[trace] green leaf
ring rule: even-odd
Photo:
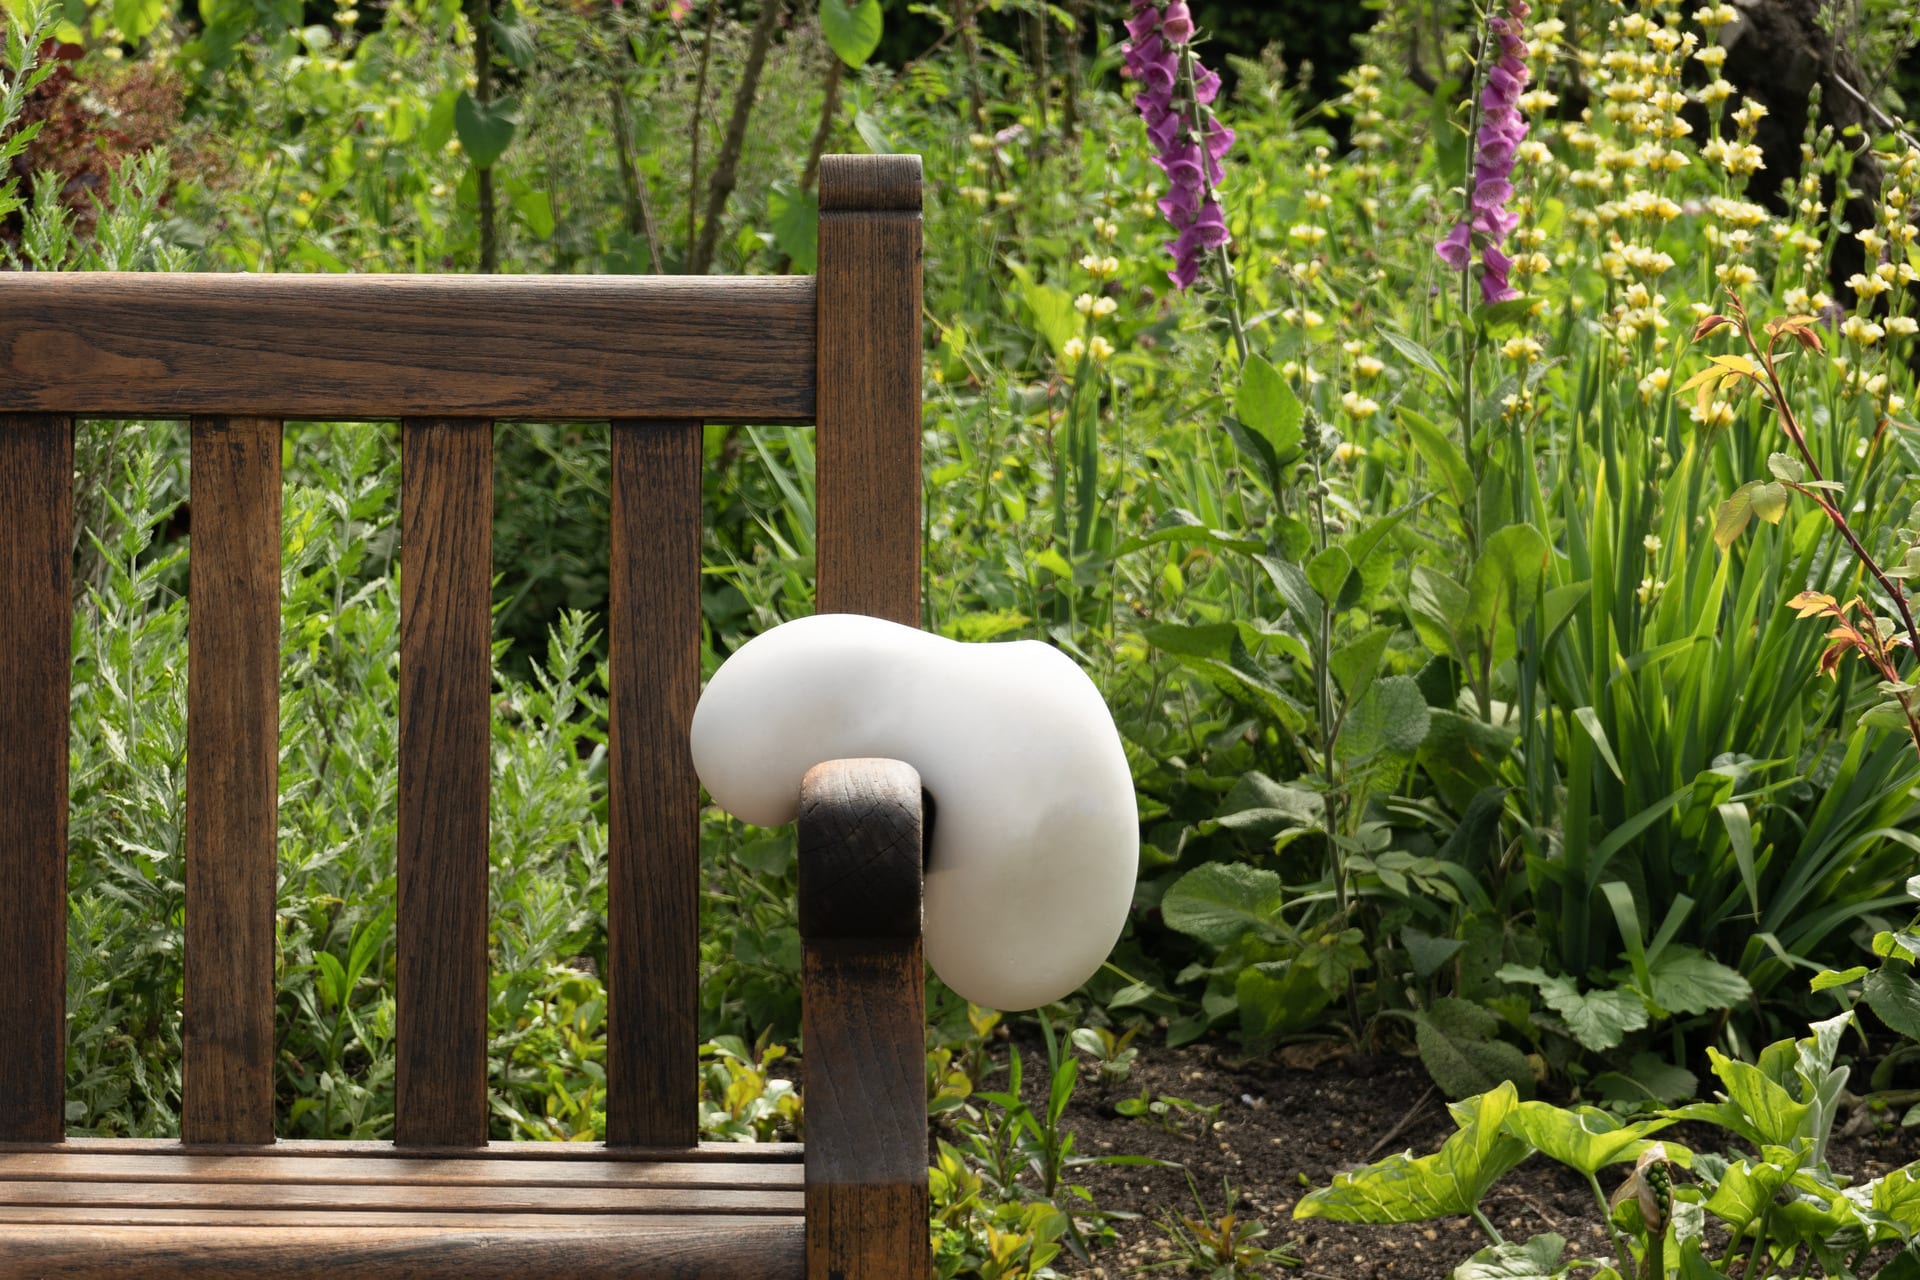
[[[1783,1086],[1771,1079],[1756,1066],[1729,1058],[1710,1046],[1708,1054],[1712,1069],[1726,1088],[1726,1125],[1758,1147],[1768,1144],[1791,1148],[1803,1133],[1810,1106],[1795,1100]]]
[[[1449,996],[1435,1001],[1428,1010],[1412,1014],[1416,1025],[1416,1046],[1431,1077],[1446,1096],[1459,1098],[1486,1093],[1505,1081],[1531,1092],[1532,1071],[1524,1055],[1516,1047],[1496,1038],[1498,1020],[1484,1006]]]
[[[1690,1070],[1669,1063],[1648,1051],[1634,1054],[1625,1072],[1606,1072],[1593,1078],[1592,1087],[1597,1094],[1608,1101],[1638,1104],[1653,1102],[1672,1104],[1693,1096],[1698,1088],[1698,1079]]]
[[[167,12],[166,0],[113,0],[111,11],[114,25],[129,42],[136,42],[142,39],[156,28]]]
[[[517,102],[512,96],[502,97],[484,105],[463,90],[455,101],[454,123],[462,148],[475,168],[486,169],[493,166],[511,143],[517,130]]]
[[[1412,570],[1407,606],[1409,618],[1421,642],[1433,653],[1464,661],[1462,635],[1469,623],[1473,602],[1467,588],[1423,564]]]
[[[1865,728],[1905,732],[1908,728],[1908,718],[1905,710],[1897,699],[1888,699],[1875,704],[1862,713],[1858,720],[1858,726]]]
[[[1253,1055],[1268,1054],[1279,1037],[1313,1027],[1333,998],[1308,965],[1295,962],[1264,962],[1243,968],[1234,983],[1244,1050]]]
[[[1806,474],[1804,464],[1798,459],[1784,452],[1774,452],[1769,455],[1768,462],[1769,471],[1777,479],[1782,481],[1799,482],[1805,479]]]
[[[1353,1172],[1336,1175],[1330,1186],[1312,1191],[1297,1202],[1293,1217],[1368,1223],[1412,1222],[1466,1214],[1476,1208],[1492,1184],[1531,1152],[1525,1143],[1505,1132],[1504,1123],[1520,1101],[1510,1081],[1485,1094],[1449,1106],[1459,1128],[1435,1154],[1417,1158],[1403,1152]]]
[[[1535,967],[1507,964],[1495,974],[1504,981],[1530,984],[1539,988],[1546,1005],[1561,1016],[1576,1039],[1589,1050],[1598,1052],[1613,1048],[1622,1042],[1626,1033],[1644,1028],[1649,1020],[1644,1003],[1633,993],[1616,988],[1580,993],[1573,979],[1562,975],[1550,975]]]
[[[1393,633],[1393,628],[1379,627],[1334,652],[1329,659],[1329,667],[1350,705],[1364,697],[1378,673],[1381,660]]]
[[[1486,539],[1469,581],[1469,594],[1473,602],[1473,622],[1480,632],[1490,633],[1497,623],[1509,619],[1516,624],[1526,618],[1536,603],[1549,552],[1545,538],[1530,523],[1502,527]]]
[[[1067,342],[1076,336],[1082,326],[1074,310],[1072,299],[1064,290],[1037,282],[1024,285],[1023,298],[1033,318],[1036,332],[1047,342],[1056,357],[1061,355]]]
[[[1410,676],[1394,676],[1377,680],[1365,696],[1350,711],[1335,747],[1337,757],[1357,764],[1383,754],[1405,756],[1417,751],[1425,740],[1431,724],[1431,713],[1416,681]]]
[[[1551,1280],[1564,1274],[1559,1265],[1566,1248],[1566,1239],[1556,1234],[1548,1233],[1532,1237],[1524,1245],[1510,1242],[1483,1248],[1457,1267],[1452,1274],[1453,1280]]]
[[[1568,1110],[1542,1102],[1523,1102],[1505,1122],[1509,1131],[1551,1158],[1589,1176],[1611,1163],[1636,1160],[1649,1144],[1647,1137],[1669,1126],[1673,1121],[1664,1118],[1624,1123],[1617,1118],[1594,1107],[1583,1106]]]
[[[1753,994],[1749,983],[1739,972],[1690,946],[1670,945],[1648,960],[1651,982],[1650,996],[1655,1004],[1670,1014],[1681,1015],[1715,1011],[1739,1005]]]
[[[1473,492],[1470,468],[1458,444],[1427,418],[1402,405],[1398,412],[1416,452],[1441,479],[1456,509],[1464,509]]]
[[[1249,931],[1271,929],[1283,905],[1283,882],[1277,873],[1239,863],[1205,863],[1188,872],[1166,891],[1161,903],[1162,918],[1168,927],[1216,946],[1227,946]]]
[[[1390,327],[1381,326],[1376,329],[1376,333],[1398,352],[1413,364],[1438,380],[1450,392],[1453,386],[1452,381],[1432,354],[1412,339]]]
[[[551,237],[555,228],[555,217],[547,191],[529,188],[514,195],[511,201],[513,208],[519,213],[529,229],[538,239],[545,240]]]
[[[504,55],[511,64],[522,70],[532,68],[537,52],[537,43],[533,29],[516,10],[510,8],[503,13],[497,14],[490,19],[489,28],[495,49]]]
[[[1341,600],[1354,567],[1345,549],[1339,546],[1330,546],[1313,558],[1306,567],[1308,581],[1325,604],[1336,611],[1342,607]]]
[[[1474,321],[1491,336],[1505,336],[1537,327],[1533,311],[1539,300],[1533,297],[1521,296],[1474,308]]]
[[[1753,512],[1752,499],[1754,491],[1761,487],[1759,482],[1748,482],[1735,490],[1717,509],[1713,539],[1724,553],[1745,531],[1751,521]]]
[[[1884,966],[1870,975],[1863,986],[1863,998],[1876,1015],[1891,1029],[1911,1040],[1920,1039],[1920,984],[1908,973],[1898,971],[1890,966]]]
[[[819,212],[817,195],[810,191],[797,193],[785,181],[776,183],[769,189],[767,211],[775,245],[790,261],[795,271],[811,275],[817,268],[817,239]]]
[[[1302,406],[1283,376],[1263,356],[1252,354],[1243,368],[1234,403],[1235,415],[1242,425],[1259,435],[1273,451],[1276,461],[1284,465],[1298,449],[1302,439]]]
[[[1823,970],[1810,980],[1810,988],[1814,993],[1848,985],[1866,975],[1869,971],[1865,965],[1858,965],[1842,971]]]
[[[1416,975],[1423,980],[1430,977],[1457,954],[1465,945],[1464,939],[1436,937],[1410,925],[1402,928],[1400,938],[1407,951]]]
[[[1306,789],[1279,783],[1256,770],[1239,778],[1223,800],[1214,820],[1200,824],[1203,836],[1221,828],[1239,832],[1253,839],[1269,840],[1285,829],[1319,829],[1324,823],[1326,805],[1322,796]]]
[[[854,119],[855,129],[872,154],[881,155],[895,154],[896,150],[889,136],[870,113],[863,109],[856,111]]]
[[[830,47],[847,67],[857,69],[865,64],[878,46],[883,32],[883,18],[880,0],[858,0],[850,5],[847,0],[821,0],[819,18],[823,35]]]
[[[1787,508],[1789,492],[1786,487],[1778,482],[1762,483],[1754,488],[1750,496],[1753,514],[1771,524],[1779,524]]]
[[[437,95],[434,99],[421,140],[425,153],[438,153],[454,135],[456,106],[463,94],[461,90],[449,89]]]
[[[1705,1203],[1705,1209],[1728,1224],[1736,1236],[1774,1202],[1774,1198],[1798,1167],[1798,1161],[1782,1148],[1773,1145],[1769,1151],[1785,1158],[1787,1163],[1739,1161],[1729,1166],[1712,1194]]]

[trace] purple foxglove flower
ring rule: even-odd
[[[1517,106],[1530,77],[1522,25],[1532,10],[1526,0],[1508,0],[1507,9],[1490,20],[1490,32],[1500,56],[1489,70],[1479,99],[1480,115],[1473,140],[1474,154],[1467,212],[1435,246],[1436,253],[1451,270],[1467,271],[1476,246],[1480,256],[1479,282],[1483,301],[1491,303],[1519,296],[1509,283],[1511,261],[1503,251],[1503,244],[1519,223],[1519,214],[1508,207],[1515,193],[1511,180],[1519,143],[1527,136],[1528,124]]]
[[[1233,131],[1220,123],[1208,106],[1217,99],[1221,87],[1218,73],[1199,64],[1189,48],[1195,29],[1186,0],[1132,0],[1132,11],[1125,24],[1129,38],[1124,53],[1124,70],[1138,85],[1134,102],[1142,117],[1153,152],[1152,161],[1168,178],[1168,191],[1157,203],[1176,236],[1165,245],[1176,261],[1168,279],[1182,291],[1195,283],[1206,253],[1229,242],[1230,237],[1215,190],[1225,173],[1222,161],[1236,139]],[[1183,59],[1192,59],[1192,83],[1180,83]]]

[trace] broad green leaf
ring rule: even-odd
[[[1891,1171],[1867,1183],[1844,1189],[1843,1197],[1876,1242],[1896,1239],[1910,1241],[1920,1233],[1920,1164],[1910,1164]]]
[[[1861,978],[1869,972],[1866,966],[1858,965],[1842,971],[1823,970],[1810,980],[1810,991],[1818,992],[1845,986]]]
[[[1535,967],[1510,964],[1501,968],[1495,975],[1505,981],[1529,983],[1538,987],[1546,1004],[1566,1021],[1569,1030],[1584,1047],[1597,1052],[1615,1047],[1622,1042],[1626,1033],[1647,1026],[1648,1015],[1644,1004],[1634,993],[1615,988],[1580,993],[1573,979],[1560,975],[1550,975]]]
[[[1806,473],[1804,465],[1801,460],[1783,452],[1774,452],[1769,455],[1768,462],[1769,471],[1777,480],[1795,482],[1799,482],[1805,479]]]
[[[1548,1233],[1532,1237],[1524,1245],[1511,1242],[1483,1248],[1453,1270],[1452,1280],[1552,1280],[1565,1274],[1559,1264],[1566,1248],[1567,1240],[1556,1234]]]
[[[1516,1047],[1496,1038],[1498,1023],[1494,1015],[1479,1004],[1449,996],[1435,1001],[1428,1010],[1413,1014],[1416,1027],[1416,1046],[1431,1077],[1445,1095],[1457,1098],[1483,1094],[1508,1082],[1531,1093],[1533,1073],[1524,1055]]]
[[[1609,1101],[1639,1104],[1654,1102],[1671,1105],[1694,1095],[1698,1086],[1698,1078],[1686,1068],[1669,1063],[1648,1051],[1634,1055],[1626,1070],[1603,1073],[1593,1078],[1591,1086],[1598,1095]]]
[[[1740,486],[1718,506],[1713,539],[1724,553],[1744,533],[1753,515],[1753,494],[1760,486],[1760,482],[1749,482]]]
[[[1520,296],[1474,308],[1473,320],[1491,336],[1504,336],[1538,327],[1534,311],[1541,299],[1528,296]]]
[[[1779,481],[1759,484],[1751,493],[1750,498],[1753,514],[1771,524],[1779,524],[1787,508],[1789,492]]]
[[[1271,929],[1283,905],[1282,879],[1274,872],[1238,863],[1205,863],[1184,874],[1166,893],[1161,902],[1162,918],[1168,927],[1219,947],[1228,945],[1249,931]]]
[[[1269,840],[1283,830],[1321,828],[1325,818],[1325,800],[1320,794],[1299,787],[1278,783],[1258,771],[1252,771],[1238,779],[1221,804],[1213,821],[1200,823],[1202,834],[1211,834],[1214,829],[1233,830],[1254,839]]]
[[[1241,971],[1236,980],[1235,987],[1244,1051],[1257,1055],[1269,1052],[1279,1037],[1308,1029],[1318,1021],[1333,997],[1309,966],[1295,961],[1252,964]]]
[[[1065,291],[1050,285],[1035,282],[1024,285],[1022,297],[1033,319],[1035,330],[1049,346],[1056,357],[1062,354],[1068,341],[1078,335],[1083,325],[1074,310],[1072,298]]]
[[[1522,621],[1534,608],[1549,552],[1548,545],[1538,530],[1528,523],[1504,527],[1487,538],[1472,573],[1469,586],[1475,627],[1486,634],[1501,620]]]
[[[531,68],[537,54],[537,43],[533,27],[521,17],[517,10],[510,7],[505,12],[496,14],[489,20],[489,28],[495,49],[517,68],[524,70]]]
[[[1911,1040],[1920,1038],[1920,984],[1907,972],[1902,972],[1891,966],[1884,966],[1869,976],[1863,986],[1863,998],[1876,1015],[1891,1029]]]
[[[1473,600],[1465,587],[1427,566],[1419,565],[1412,570],[1407,606],[1409,619],[1422,643],[1433,653],[1464,661],[1462,638],[1470,623]]]
[[[1342,608],[1342,598],[1353,570],[1352,563],[1345,549],[1337,545],[1328,547],[1313,558],[1306,567],[1308,581],[1325,605],[1337,611]]]
[[[1329,658],[1329,666],[1349,705],[1364,697],[1378,673],[1381,660],[1393,633],[1391,627],[1379,627],[1334,652]]]
[[[1873,705],[1860,715],[1857,723],[1863,728],[1904,732],[1908,730],[1908,720],[1905,710],[1897,699],[1887,699]]]
[[[111,10],[114,25],[129,42],[138,42],[155,29],[166,14],[168,6],[165,0],[113,0]]]
[[[1416,927],[1409,925],[1402,928],[1400,938],[1407,951],[1416,975],[1424,981],[1450,960],[1466,945],[1464,939],[1436,937]]]
[[[1231,623],[1220,623],[1197,626],[1163,623],[1148,627],[1144,634],[1148,643],[1157,649],[1177,655],[1223,659],[1228,657],[1239,630]]]
[[[1412,1222],[1466,1214],[1476,1207],[1495,1181],[1531,1153],[1526,1144],[1504,1131],[1504,1122],[1520,1102],[1514,1086],[1508,1081],[1488,1093],[1449,1106],[1459,1128],[1435,1154],[1417,1158],[1408,1153],[1397,1154],[1359,1170],[1336,1175],[1330,1186],[1314,1190],[1296,1202],[1294,1217],[1370,1223]]]
[[[811,275],[817,268],[817,239],[819,215],[817,195],[810,191],[796,193],[788,183],[778,182],[769,189],[767,211],[776,247],[788,258],[795,271]]]
[[[510,203],[536,238],[543,240],[550,239],[555,229],[555,215],[547,192],[536,188],[529,188],[514,195]]]
[[[821,0],[819,15],[822,32],[830,48],[848,68],[858,69],[866,63],[880,42],[883,30],[883,15],[880,0]]]
[[[1795,1100],[1785,1088],[1769,1078],[1756,1066],[1730,1058],[1710,1046],[1707,1053],[1713,1070],[1725,1087],[1725,1117],[1722,1122],[1758,1147],[1768,1144],[1791,1148],[1804,1133],[1810,1106]]]
[[[454,124],[463,150],[474,168],[484,169],[492,167],[511,143],[517,130],[517,101],[512,97],[502,97],[483,105],[464,90],[455,101]]]
[[[1303,411],[1299,401],[1283,376],[1263,356],[1252,354],[1242,369],[1240,382],[1235,393],[1234,412],[1241,424],[1265,440],[1280,464],[1288,462],[1301,443]]]
[[[888,134],[873,116],[866,109],[856,111],[854,122],[855,129],[872,154],[881,155],[894,154],[897,150]]]
[[[1737,971],[1690,946],[1669,945],[1650,958],[1651,994],[1654,1003],[1671,1014],[1680,1015],[1715,1011],[1739,1005],[1751,996],[1752,990],[1745,977]]]
[[[1433,376],[1448,390],[1452,389],[1453,381],[1430,352],[1412,339],[1389,327],[1382,326],[1375,329],[1380,337],[1417,367]]]
[[[1392,676],[1379,679],[1348,715],[1341,734],[1335,745],[1335,753],[1340,758],[1356,764],[1383,754],[1405,756],[1417,751],[1426,738],[1431,723],[1431,713],[1416,681],[1409,676]]]
[[[1509,1131],[1555,1160],[1585,1174],[1594,1174],[1610,1163],[1636,1160],[1649,1144],[1646,1138],[1673,1123],[1667,1119],[1638,1121],[1628,1124],[1597,1108],[1583,1106],[1568,1110],[1542,1102],[1523,1102],[1506,1121]]]
[[[1729,1166],[1711,1197],[1705,1203],[1706,1210],[1728,1224],[1736,1235],[1771,1205],[1776,1195],[1788,1182],[1799,1163],[1783,1147],[1769,1146],[1768,1151],[1786,1159],[1787,1163],[1739,1161]]]

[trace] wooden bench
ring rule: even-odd
[[[915,157],[828,157],[820,171],[819,276],[766,278],[0,275],[0,1215],[0,1276],[254,1276],[909,1277],[928,1267],[918,778],[897,762],[832,762],[808,776],[801,840],[806,1143],[763,1147],[697,1141],[698,790],[686,738],[699,687],[702,423],[816,423],[819,609],[919,621],[920,166]],[[282,421],[399,419],[402,438],[395,1125],[393,1142],[274,1141],[274,1000]],[[486,1099],[492,423],[509,419],[610,421],[611,526],[607,1140],[604,1144],[488,1143]],[[73,418],[190,418],[192,469],[182,1130],[180,1141],[63,1139]]]

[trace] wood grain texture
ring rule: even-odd
[[[696,416],[718,421],[805,422],[814,418],[815,284],[811,277],[704,279],[669,277],[247,275],[0,272],[0,385],[9,408],[98,416],[254,415],[278,418],[367,419],[443,415],[550,420]]]
[[[701,641],[700,570],[702,429],[698,421],[647,424],[617,421],[612,425],[609,653],[610,671],[607,1135],[610,1145],[691,1146],[697,1139],[699,863],[698,787],[689,749],[690,719],[699,694]]]
[[[0,1205],[0,1224],[167,1225],[189,1227],[246,1226],[325,1227],[340,1231],[376,1226],[482,1229],[493,1231],[559,1231],[609,1227],[636,1234],[660,1227],[698,1223],[708,1232],[729,1231],[741,1225],[785,1223],[798,1228],[800,1212],[772,1214],[728,1213],[718,1222],[713,1214],[649,1213],[583,1213],[575,1214],[414,1211],[345,1211],[257,1208],[227,1209],[128,1206]]]
[[[820,177],[817,403],[817,607],[820,612],[856,612],[918,626],[921,526],[921,225],[918,207],[920,164],[917,156],[837,157],[823,159]]]
[[[909,1280],[924,1275],[928,1253],[927,1120],[924,1072],[925,980],[920,936],[922,851],[919,776],[897,761],[843,760],[815,767],[802,782],[799,887],[803,945],[803,1054],[807,1124],[806,1191],[808,1275],[814,1280]],[[848,879],[861,875],[882,889],[852,888]]]
[[[270,419],[195,419],[191,429],[192,534],[189,561],[189,646],[185,953],[184,957],[182,1135],[189,1142],[267,1143],[273,1138],[275,957],[281,529],[281,425]]]
[[[237,1155],[324,1160],[369,1158],[411,1160],[607,1162],[639,1163],[652,1162],[764,1162],[791,1163],[803,1160],[804,1148],[800,1143],[755,1143],[703,1142],[692,1148],[650,1148],[611,1146],[596,1142],[503,1141],[477,1146],[401,1146],[378,1140],[283,1140],[270,1145],[235,1144],[186,1146],[175,1139],[74,1137],[57,1142],[0,1142],[0,1156],[66,1154],[116,1156],[178,1156]]]
[[[0,1184],[0,1206],[41,1206],[307,1210],[335,1212],[587,1213],[635,1214],[657,1212],[712,1214],[799,1212],[803,1203],[800,1189],[680,1188],[576,1185],[329,1184],[190,1181],[177,1183],[38,1180]]]
[[[330,1160],[244,1155],[231,1156],[85,1153],[63,1151],[0,1155],[0,1183],[52,1180],[72,1182],[198,1182],[296,1183],[314,1186],[341,1185],[540,1186],[691,1188],[725,1188],[749,1190],[798,1190],[803,1184],[799,1163],[758,1161],[676,1161],[631,1162],[562,1160],[418,1159],[351,1157]]]
[[[524,1280],[529,1276],[563,1275],[569,1280],[778,1280],[803,1274],[802,1231],[797,1221],[733,1222],[716,1232],[710,1219],[650,1223],[644,1232],[625,1226],[548,1231],[477,1227],[335,1226],[10,1226],[0,1234],[0,1280],[129,1280],[201,1280],[205,1277],[271,1277],[289,1280]]]
[[[487,1136],[486,1083],[492,480],[492,425],[484,420],[408,420],[402,424],[402,592],[397,852],[396,1141],[403,1145],[479,1145]]]
[[[70,650],[71,636],[72,421],[67,416],[0,414],[0,615],[0,798],[0,1000],[0,1140],[56,1141],[64,1133],[65,986]]]

